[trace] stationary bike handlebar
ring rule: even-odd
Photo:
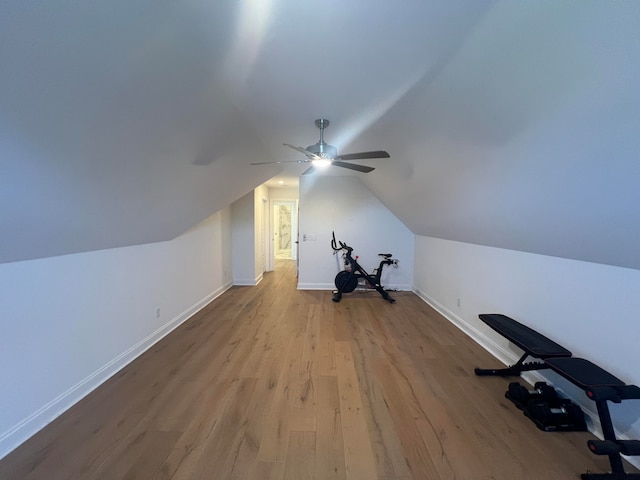
[[[334,251],[337,252],[341,250],[347,250],[348,253],[351,253],[354,249],[341,241],[336,242],[335,234],[336,233],[332,231],[332,235],[331,246]],[[339,243],[340,247],[338,249],[338,245]]]
[[[347,250],[347,254],[349,257],[354,248],[349,246],[345,243],[341,241],[336,241],[335,234],[332,230],[332,235],[331,246],[335,253],[342,250]],[[391,265],[393,264],[397,265],[398,260],[392,260],[391,257],[394,256],[390,253],[380,253],[377,255],[385,259],[384,263]]]

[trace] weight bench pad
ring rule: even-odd
[[[605,386],[612,387],[624,387],[625,383],[600,367],[585,359],[579,358],[552,358],[545,361],[552,369],[565,378],[584,390],[593,387]]]
[[[572,353],[568,350],[543,335],[511,318],[501,314],[480,314],[479,318],[490,327],[533,357],[543,359],[559,357],[571,357]]]

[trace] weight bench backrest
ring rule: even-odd
[[[542,359],[560,357],[571,357],[572,353],[568,350],[560,345],[541,334],[509,317],[501,314],[480,314],[479,318],[490,327],[523,350],[531,356]]]

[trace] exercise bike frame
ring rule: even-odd
[[[380,283],[382,273],[384,265],[392,265],[397,269],[398,260],[391,258],[393,254],[385,253],[377,254],[383,258],[377,269],[374,270],[374,274],[370,274],[357,262],[358,256],[352,257],[353,248],[341,241],[336,242],[335,235],[333,231],[331,245],[336,255],[339,251],[344,251],[343,256],[346,269],[336,274],[335,283],[337,290],[333,291],[333,302],[340,302],[343,293],[348,293],[353,291],[357,288],[360,279],[363,279],[366,286],[379,292],[382,297],[390,303],[394,303],[395,301],[384,288]]]

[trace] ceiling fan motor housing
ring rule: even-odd
[[[317,143],[306,147],[306,150],[320,157],[328,159],[334,159],[337,155],[337,148],[324,142],[319,142]]]

